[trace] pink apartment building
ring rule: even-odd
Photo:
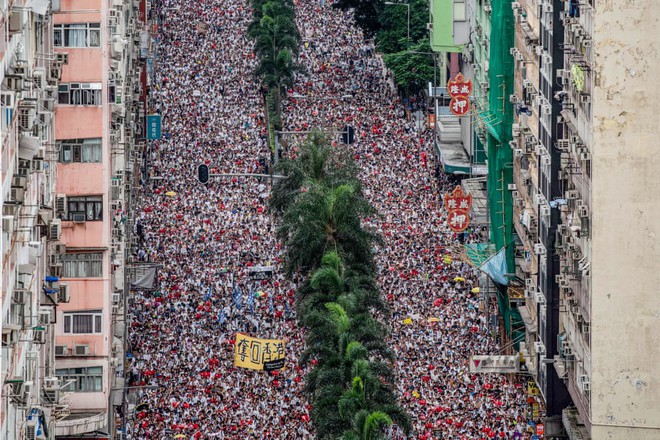
[[[62,70],[55,113],[55,135],[59,150],[56,190],[56,215],[61,221],[61,242],[66,245],[66,252],[60,256],[61,280],[69,285],[70,303],[58,307],[56,319],[56,375],[70,399],[70,414],[55,425],[56,439],[121,438],[121,423],[117,418],[117,409],[122,407],[123,385],[123,317],[125,238],[129,226],[126,183],[134,165],[132,158],[133,134],[131,130],[132,104],[139,32],[135,19],[141,2],[125,2],[121,0],[61,0],[53,13],[55,51],[68,53],[68,63]]]

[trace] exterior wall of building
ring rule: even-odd
[[[3,387],[0,402],[0,438],[8,440],[23,439],[28,426],[53,426],[53,418],[60,416],[60,409],[44,394],[58,388],[54,378],[54,312],[66,299],[66,286],[62,283],[49,281],[46,277],[52,274],[47,263],[52,254],[58,228],[51,223],[55,177],[52,171],[53,145],[53,99],[57,92],[59,60],[54,56],[52,46],[52,21],[48,8],[43,10],[23,1],[12,1],[0,4],[2,29],[0,36],[2,99],[0,106],[0,134],[2,145],[2,239],[1,244],[2,262],[2,356],[0,360],[0,382]]]
[[[57,213],[62,219],[62,241],[67,245],[67,256],[73,256],[88,252],[101,252],[102,271],[97,277],[69,278],[63,273],[71,289],[72,299],[68,305],[58,310],[56,345],[64,347],[63,356],[57,358],[57,371],[63,379],[67,369],[103,366],[103,374],[99,391],[81,391],[71,392],[71,413],[83,412],[95,416],[99,413],[104,413],[107,420],[111,373],[110,364],[112,311],[110,302],[111,290],[108,244],[111,219],[109,213],[110,146],[104,135],[109,105],[107,98],[107,81],[109,36],[106,23],[101,19],[107,12],[107,3],[98,0],[62,2],[60,9],[54,16],[55,25],[93,23],[98,25],[101,39],[98,47],[83,48],[75,47],[63,47],[56,50],[68,53],[69,63],[62,70],[62,84],[81,83],[101,83],[101,100],[93,105],[78,105],[58,103],[56,111],[56,137],[58,142],[73,139],[101,138],[102,152],[99,163],[59,163],[57,167],[57,182],[56,195],[65,197],[65,211]],[[102,196],[102,221],[84,220],[80,222],[66,221],[70,198],[78,196]],[[71,327],[76,313],[101,313],[101,328],[93,328],[91,333],[70,334],[71,329],[65,332],[65,315],[71,318]],[[85,433],[85,429],[81,427],[68,432],[61,428],[57,430],[59,435]],[[79,13],[84,10],[96,11],[91,13]]]
[[[438,52],[456,52],[460,53],[462,50],[462,45],[467,43],[469,37],[468,31],[469,27],[467,19],[467,13],[466,2],[461,3],[466,13],[461,17],[454,17],[454,0],[430,0],[431,19],[432,27],[430,30],[430,38],[432,50]]]
[[[595,50],[593,76],[592,208],[593,212],[591,256],[592,260],[591,313],[591,432],[594,439],[650,439],[660,437],[660,421],[658,417],[660,380],[656,366],[660,360],[657,342],[660,338],[660,327],[658,323],[660,273],[657,264],[660,259],[660,208],[657,198],[657,189],[660,185],[660,159],[656,153],[660,129],[658,122],[660,91],[657,80],[660,76],[660,36],[658,29],[660,11],[656,2],[648,0],[631,3],[623,0],[596,4],[593,25],[593,46]]]
[[[541,159],[537,153],[540,108],[537,104],[539,93],[540,58],[536,49],[539,45],[539,22],[536,2],[529,0],[523,0],[513,7],[515,26],[514,47],[512,51],[514,62],[514,90],[510,100],[514,106],[513,143],[513,179],[516,188],[513,192],[514,228],[520,240],[520,246],[516,251],[516,273],[519,279],[524,281],[523,299],[519,305],[527,330],[525,341],[521,348],[528,369],[536,378],[538,374],[538,355],[537,350],[539,314],[537,285],[538,281],[539,257],[534,247],[539,241],[539,212],[535,197],[539,192],[539,167]]]
[[[115,425],[116,407],[122,405],[123,383],[122,303],[126,255],[125,230],[131,226],[126,213],[124,176],[133,171],[128,169],[132,162],[133,134],[129,127],[140,125],[131,112],[135,79],[134,71],[139,41],[139,29],[135,23],[139,5],[133,2],[89,0],[62,0],[54,16],[55,25],[91,23],[90,28],[99,30],[98,42],[89,47],[61,47],[56,50],[68,54],[68,63],[62,71],[62,85],[89,83],[88,89],[100,90],[86,103],[61,101],[57,107],[55,133],[60,152],[55,193],[59,203],[56,215],[61,218],[61,241],[66,244],[66,253],[63,257],[63,269],[67,269],[67,261],[74,258],[93,258],[97,265],[75,265],[82,273],[63,271],[72,299],[65,307],[59,307],[55,328],[58,351],[56,362],[57,373],[64,381],[79,373],[80,369],[93,385],[86,389],[69,390],[70,416],[59,420],[53,432],[59,438],[96,438],[97,431],[109,432],[112,439],[119,428]],[[78,145],[87,142],[98,146],[94,160],[67,159],[64,155],[63,145]],[[100,208],[100,216],[93,205],[94,215],[77,205],[82,197],[91,198]],[[74,318],[84,313],[85,318]],[[114,391],[119,389],[119,399]],[[75,208],[76,218],[71,212]]]

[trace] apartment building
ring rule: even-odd
[[[69,414],[56,422],[54,432],[57,439],[112,438],[121,437],[121,416],[123,406],[124,308],[126,296],[125,267],[131,244],[127,241],[132,225],[131,194],[137,148],[135,142],[141,124],[138,118],[139,84],[139,55],[141,36],[139,9],[145,2],[126,2],[122,0],[69,0],[53,6],[53,45],[57,53],[66,55],[68,62],[62,69],[55,112],[55,136],[58,149],[55,195],[55,216],[60,221],[62,250],[56,262],[60,277],[67,283],[71,299],[69,303],[57,309],[55,332],[56,375],[69,397]]]
[[[654,368],[657,350],[652,345],[660,333],[652,317],[660,300],[654,292],[659,276],[653,262],[658,262],[658,211],[655,193],[660,173],[651,140],[658,135],[658,53],[660,37],[653,27],[660,15],[660,8],[650,0],[641,2],[580,0],[473,0],[467,5],[470,42],[463,47],[461,70],[475,83],[474,141],[487,146],[489,203],[491,238],[497,250],[504,246],[513,251],[513,260],[506,263],[506,301],[500,301],[500,314],[507,331],[533,381],[529,384],[530,398],[537,400],[544,419],[546,435],[575,439],[607,439],[656,438],[660,433],[654,410],[660,400]],[[433,30],[442,11],[448,20],[456,11],[436,9]],[[510,132],[506,132],[507,111],[513,114]],[[497,235],[512,226],[512,239]],[[481,82],[490,90],[487,96],[479,96]],[[511,195],[512,214],[509,218],[506,193]],[[464,1],[456,1],[451,6],[462,10]],[[499,149],[507,142],[512,156]],[[506,80],[507,74],[514,76],[510,87]]]
[[[653,27],[660,13],[654,2],[600,2],[588,0],[551,1],[521,0],[511,3],[516,19],[516,41],[511,53],[517,61],[515,91],[510,101],[518,108],[511,146],[514,152],[514,223],[523,251],[515,272],[525,281],[525,306],[521,308],[527,331],[521,351],[546,403],[546,433],[560,433],[572,439],[607,439],[657,438],[660,426],[652,413],[660,401],[653,365],[655,349],[652,345],[659,332],[647,310],[657,309],[658,301],[653,289],[658,280],[657,270],[646,262],[657,261],[657,208],[653,188],[657,187],[659,164],[652,152],[652,138],[657,135],[658,89],[653,80],[660,70],[656,54],[660,39]]]
[[[53,216],[53,191],[55,183],[55,156],[53,114],[61,65],[67,61],[53,52],[50,1],[0,1],[0,60],[1,101],[0,106],[0,140],[2,144],[1,174],[2,230],[1,252],[2,256],[2,356],[0,360],[0,381],[2,388],[0,403],[0,438],[8,440],[49,438],[56,419],[66,413],[66,404],[59,401],[59,384],[55,374],[53,342],[56,310],[70,300],[68,286],[49,270],[50,257],[60,250],[57,238],[59,227]]]

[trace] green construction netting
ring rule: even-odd
[[[512,200],[508,186],[513,180],[513,157],[509,142],[512,138],[511,126],[513,119],[513,108],[508,97],[513,91],[514,62],[509,50],[514,44],[514,18],[510,0],[492,0],[492,13],[490,41],[489,81],[490,85],[489,96],[488,163],[488,195],[491,226],[491,241],[498,250],[512,242],[513,230],[513,219]],[[504,320],[507,333],[511,336],[511,324],[512,312],[506,292],[506,286],[497,285],[500,292],[498,299],[499,308]],[[514,268],[513,245],[506,248],[506,259],[507,267]]]

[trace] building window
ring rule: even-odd
[[[71,221],[101,221],[103,218],[102,206],[103,208],[103,200],[102,196],[76,196],[76,197],[67,197],[67,210],[63,215],[61,219]]]
[[[69,24],[64,24],[54,25],[54,36],[53,43],[55,47],[83,48],[92,47],[100,47],[100,23],[73,23]]]
[[[99,366],[95,367],[86,367],[59,369],[56,369],[56,375],[64,386],[63,386],[62,390],[66,392],[103,392],[103,367]]]
[[[103,253],[99,252],[97,253],[78,253],[66,254],[62,256],[63,268],[63,278],[97,278],[102,276],[102,269]]]
[[[58,103],[61,104],[91,106],[98,106],[102,104],[102,87],[101,83],[70,83],[66,84],[60,84],[58,87]]]
[[[91,138],[89,139],[74,139],[62,140],[60,143],[60,149],[59,162],[64,163],[98,163],[102,161],[102,149],[101,138]]]
[[[80,312],[64,313],[64,334],[95,334],[102,333],[102,311],[89,311],[85,312]]]

